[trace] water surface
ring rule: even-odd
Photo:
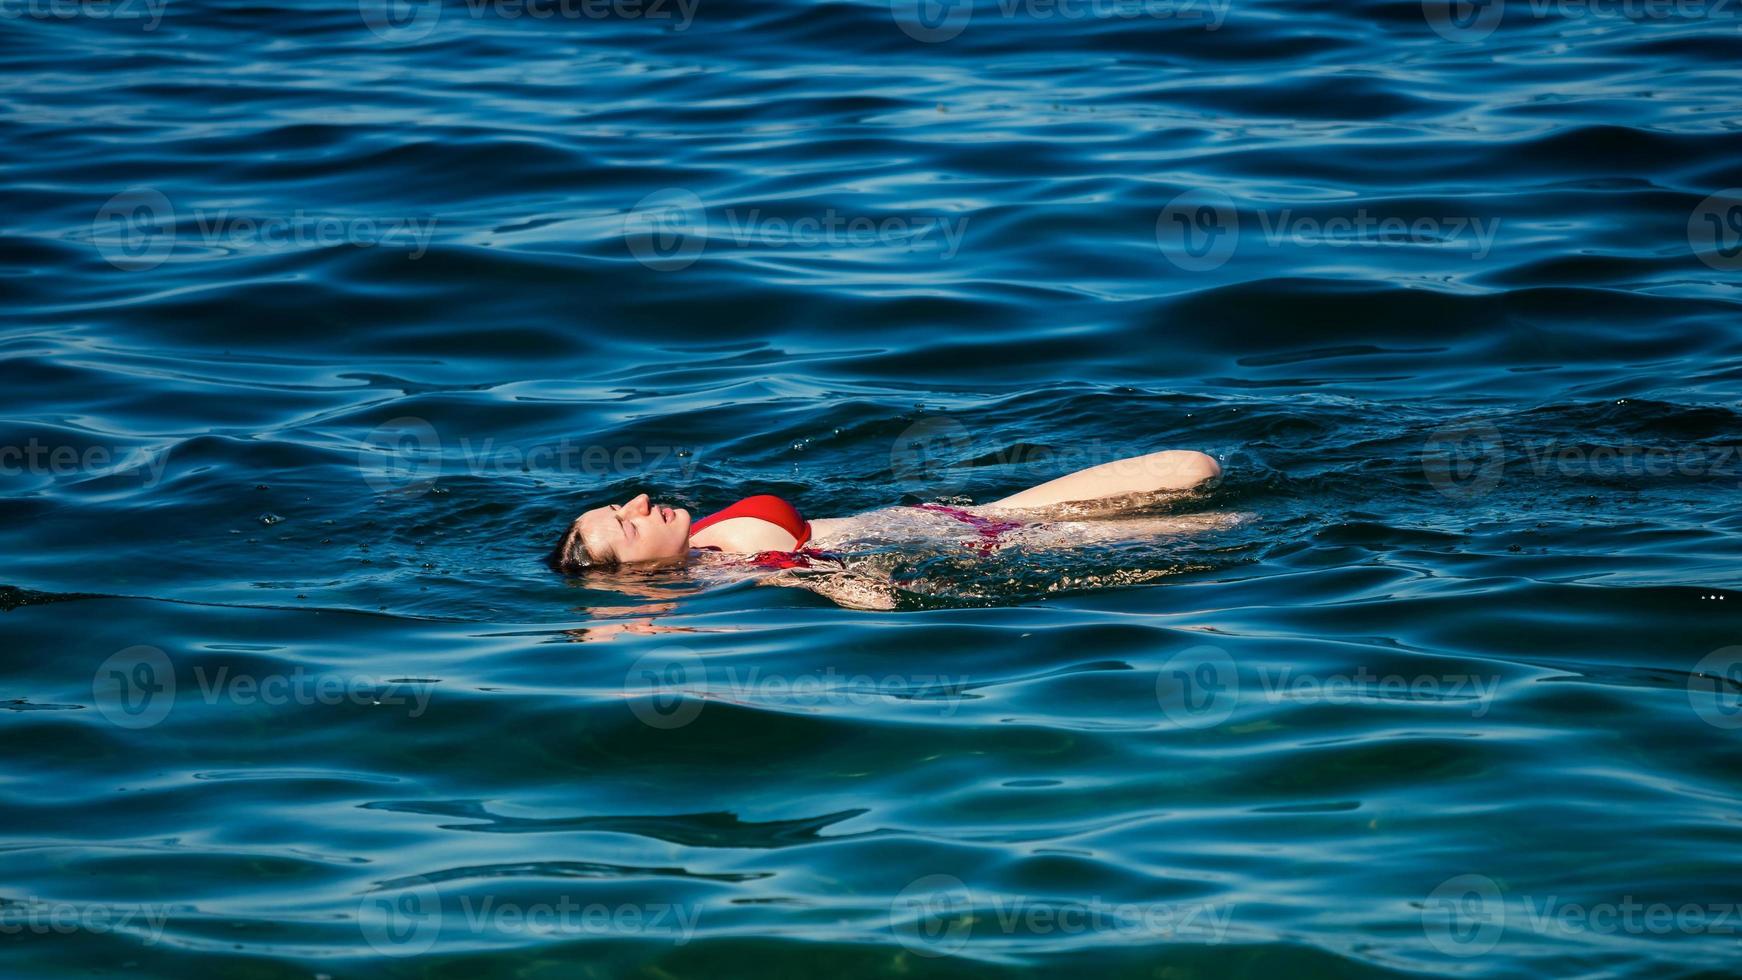
[[[1737,486],[1742,141],[1736,12],[1713,4],[1662,15],[1516,3],[1459,12],[1405,2],[947,6],[767,0],[570,8],[172,0],[129,17],[19,6],[0,20],[0,304],[0,609],[4,633],[0,915],[8,976],[321,977],[836,976],[1074,971],[1129,976],[1720,976],[1736,970],[1742,861]],[[821,517],[916,500],[986,501],[1078,466],[1169,446],[1213,452],[1227,478],[1178,513],[1249,515],[1238,527],[1181,543],[902,568],[921,588],[899,612],[854,612],[799,590],[553,577],[538,560],[577,511],[642,489],[700,512],[766,490]]]

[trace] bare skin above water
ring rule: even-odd
[[[1072,473],[983,505],[956,509],[1000,524],[996,534],[986,534],[948,513],[907,506],[878,509],[843,518],[811,518],[807,551],[848,555],[909,545],[929,550],[956,546],[986,557],[1012,548],[1061,551],[1106,544],[1183,538],[1233,525],[1238,515],[1209,513],[1162,517],[1138,513],[1161,500],[1204,487],[1221,475],[1219,464],[1203,453],[1174,450],[1117,460]],[[797,542],[785,529],[755,517],[721,520],[691,537],[688,511],[651,502],[644,494],[623,503],[589,510],[574,522],[569,533],[592,560],[617,561],[619,582],[633,592],[636,573],[687,565],[696,576],[720,582],[757,578],[760,584],[805,588],[852,609],[894,609],[896,588],[872,569],[846,567],[763,569],[745,565],[741,556],[791,550]],[[659,631],[648,623],[638,630],[628,623],[627,632]],[[659,596],[672,597],[667,586]]]

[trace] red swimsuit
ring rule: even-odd
[[[795,507],[783,499],[772,495],[758,495],[745,498],[720,511],[695,521],[691,524],[690,531],[691,536],[714,524],[726,520],[738,518],[757,518],[776,525],[791,534],[796,540],[793,551],[802,548],[811,536],[810,525]]]

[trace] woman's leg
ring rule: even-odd
[[[1069,474],[993,502],[986,506],[998,508],[1039,508],[1062,503],[1188,489],[1220,476],[1220,467],[1213,458],[1201,452],[1170,450],[1104,463]]]

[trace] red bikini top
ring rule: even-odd
[[[757,518],[776,525],[791,534],[796,540],[792,550],[802,549],[811,537],[810,525],[795,507],[780,497],[769,495],[758,495],[745,498],[720,511],[695,521],[691,524],[690,531],[691,536],[718,522],[736,518]]]

